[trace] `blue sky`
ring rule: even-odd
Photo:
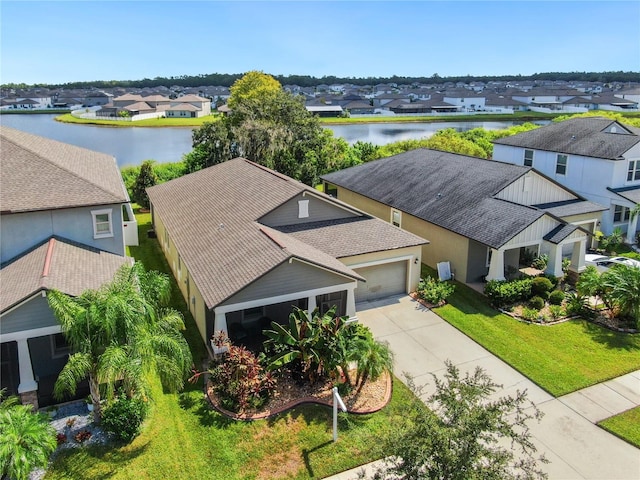
[[[495,1],[352,1],[257,1],[177,1],[45,1],[0,1],[0,83],[63,83],[75,81],[122,80],[216,73],[241,73],[258,69],[270,74],[353,77],[483,75],[528,74],[555,71],[640,71],[640,3],[636,1]]]

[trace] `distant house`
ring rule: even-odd
[[[582,196],[606,207],[599,230],[609,235],[616,226],[627,233],[627,240],[632,244],[638,228],[637,217],[630,219],[630,212],[640,201],[640,129],[622,124],[610,119],[597,117],[571,119],[494,141],[494,159],[514,164],[529,165]]]
[[[571,269],[578,272],[584,268],[584,257],[589,235],[599,220],[602,207],[588,201],[537,172],[531,168],[433,150],[417,149],[322,176],[325,191],[332,192],[342,201],[429,240],[429,245],[423,247],[423,262],[433,267],[440,262],[450,262],[456,279],[469,283],[505,278],[510,271],[517,272],[526,254],[549,254],[548,273],[562,276],[562,260],[565,256],[571,260]]]
[[[337,117],[341,116],[344,112],[343,107],[339,105],[325,104],[321,105],[306,105],[306,110],[311,113],[319,117]]]
[[[88,106],[98,106],[105,105],[111,102],[113,95],[105,92],[100,91],[98,92],[92,92],[87,94],[84,99],[84,104]]]
[[[19,394],[23,401],[42,406],[53,403],[51,395],[54,381],[65,363],[69,351],[58,323],[48,306],[46,295],[48,290],[55,289],[74,296],[89,288],[94,289],[111,280],[118,268],[133,261],[125,255],[125,245],[137,245],[137,225],[115,159],[111,156],[43,138],[6,127],[1,127],[0,172],[0,228],[3,234],[0,249],[0,347],[2,388],[6,388],[9,394]]]
[[[148,189],[154,228],[159,242],[203,338],[207,342],[216,331],[227,331],[232,339],[239,341],[258,334],[272,321],[286,322],[293,306],[312,311],[318,307],[322,313],[336,305],[338,314],[356,318],[356,303],[414,290],[419,282],[421,249],[425,240],[377,219],[297,181],[242,158],[237,158]]]
[[[211,100],[195,95],[185,95],[172,100],[171,100],[170,105],[166,110],[166,117],[203,117],[211,114]]]

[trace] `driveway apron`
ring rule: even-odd
[[[433,392],[432,373],[440,377],[445,371],[445,361],[449,360],[463,372],[471,372],[477,367],[482,367],[501,388],[494,396],[512,395],[518,390],[527,390],[528,398],[545,414],[540,424],[533,421],[529,424],[539,453],[543,453],[551,462],[543,467],[551,479],[625,479],[640,480],[640,450],[598,427],[595,422],[640,404],[640,371],[558,398],[554,397],[429,310],[408,296],[397,296],[377,301],[358,303],[357,308],[359,321],[371,328],[376,338],[388,342],[394,354],[395,375],[406,382],[404,373],[408,373],[417,385],[424,386],[424,399]]]

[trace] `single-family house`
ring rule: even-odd
[[[65,363],[69,350],[57,321],[48,306],[46,295],[48,290],[55,289],[74,296],[87,289],[95,289],[111,279],[119,267],[133,261],[125,255],[125,245],[137,245],[137,225],[115,159],[111,156],[51,140],[6,127],[0,127],[1,148],[0,153],[0,227],[2,234],[0,268],[0,348],[2,388],[6,388],[9,394],[19,394],[23,401],[42,406],[52,403],[51,395],[54,382]]]
[[[170,106],[166,110],[166,117],[201,117],[211,115],[211,102],[208,98],[204,98],[197,95],[189,94],[171,100]]]
[[[312,311],[317,307],[323,312],[336,305],[338,314],[356,318],[356,303],[415,290],[419,280],[422,245],[428,243],[424,239],[379,220],[297,181],[245,159],[237,158],[156,186],[148,188],[154,231],[203,338],[207,342],[215,332],[226,331],[233,341],[257,335],[272,321],[285,322],[293,306]]]
[[[640,129],[601,117],[588,117],[571,119],[494,141],[494,159],[514,164],[531,166],[581,196],[606,208],[602,215],[602,222],[597,229],[609,235],[617,227],[627,233],[627,241],[632,244],[638,228],[637,217],[631,218],[630,211],[640,203]]]
[[[322,176],[325,190],[346,203],[429,240],[429,245],[423,248],[423,263],[434,267],[441,262],[449,262],[456,278],[462,282],[473,283],[486,279],[505,279],[505,273],[516,272],[521,266],[521,259],[531,255],[549,254],[548,272],[561,276],[563,256],[571,257],[571,269],[578,271],[584,268],[584,256],[589,234],[599,220],[602,207],[587,201],[531,168],[429,149],[417,149]]]

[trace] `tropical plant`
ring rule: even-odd
[[[588,305],[589,305],[587,296],[578,292],[571,292],[566,294],[565,298],[566,300],[566,311],[568,315],[590,316],[591,314]]]
[[[417,296],[432,305],[439,305],[445,301],[455,290],[455,286],[452,282],[440,281],[428,275],[425,279],[421,279],[417,288]]]
[[[408,384],[415,394],[411,401],[402,403],[397,412],[396,420],[390,424],[386,435],[380,436],[380,453],[384,458],[374,478],[462,480],[483,478],[491,480],[547,478],[538,465],[548,461],[542,456],[537,457],[537,451],[527,424],[532,420],[539,420],[542,415],[535,405],[527,400],[526,392],[517,391],[515,395],[490,400],[490,395],[500,387],[480,368],[462,377],[457,368],[447,361],[444,378],[440,379],[434,375],[435,393],[423,403],[423,393],[410,378]]]
[[[637,327],[640,328],[640,268],[624,265],[619,265],[603,273],[601,279],[604,292],[603,296],[611,304],[615,306],[620,316],[627,318],[634,322]]]
[[[565,308],[560,305],[550,305],[549,309],[552,317],[553,319],[557,319],[565,316],[566,312]]]
[[[260,358],[244,347],[229,344],[227,349],[217,364],[208,370],[213,388],[223,406],[231,411],[242,412],[250,408],[260,407],[266,401],[273,391],[276,385],[276,381],[272,374],[264,369]]]
[[[57,441],[55,429],[50,425],[48,414],[34,413],[31,405],[19,405],[17,397],[13,396],[3,400],[4,390],[0,394],[0,474],[2,478],[10,478],[16,480],[26,480],[34,468],[46,467],[50,456],[57,447]]]
[[[368,380],[375,381],[386,371],[393,372],[393,354],[388,343],[376,340],[368,327],[360,325],[358,334],[353,343],[348,357],[349,361],[355,362],[357,374],[355,382],[356,386],[359,392]]]
[[[599,243],[599,247],[605,251],[610,253],[618,250],[619,246],[623,243],[624,239],[624,235],[620,227],[616,227],[609,236],[604,236],[600,238]]]
[[[601,274],[598,271],[595,266],[589,264],[581,274],[576,284],[576,290],[581,295],[589,297],[595,297],[597,303],[598,299],[602,299],[603,289]]]
[[[549,260],[548,254],[543,254],[534,258],[533,262],[532,262],[531,266],[539,270],[546,270],[548,264],[548,260]]]
[[[87,290],[78,297],[73,298],[53,289],[48,295],[49,303],[73,352],[69,357],[54,386],[54,396],[61,399],[66,392],[75,393],[78,383],[87,377],[94,408],[94,422],[100,423],[102,412],[102,397],[113,398],[116,383],[121,383],[128,393],[145,396],[148,390],[146,379],[149,373],[158,374],[164,387],[171,391],[181,390],[193,360],[188,346],[180,331],[185,328],[181,315],[174,310],[165,308],[171,291],[168,276],[155,272],[146,272],[140,262],[130,266],[121,267],[112,281],[98,290]]]

